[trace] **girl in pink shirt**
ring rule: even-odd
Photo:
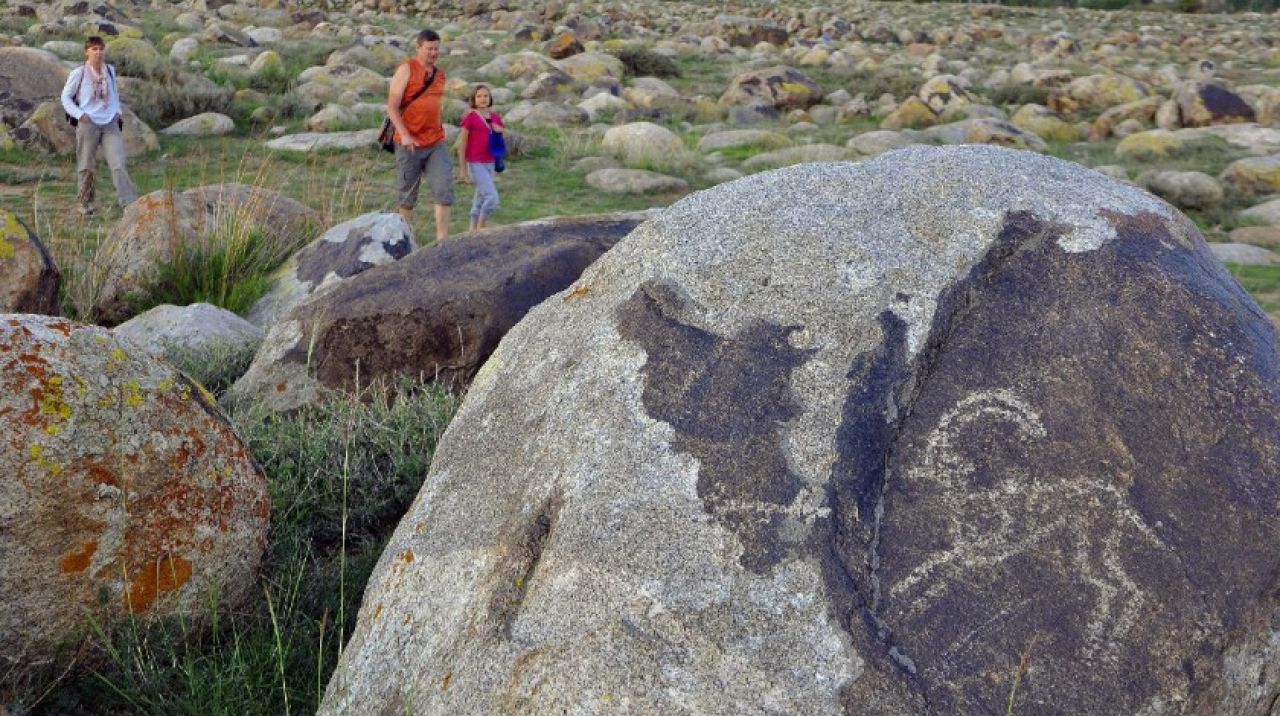
[[[471,209],[469,231],[484,228],[488,218],[499,207],[499,198],[495,184],[496,173],[494,167],[495,159],[489,151],[489,137],[491,132],[504,133],[504,128],[500,116],[491,110],[492,96],[489,86],[481,84],[474,88],[469,99],[471,110],[464,116],[458,141],[460,180],[464,183],[474,182],[476,188]]]

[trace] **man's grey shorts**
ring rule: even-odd
[[[424,171],[430,187],[433,204],[450,205],[454,204],[453,171],[447,142],[443,140],[427,147],[417,147],[411,151],[396,143],[395,150],[398,200],[401,207],[412,208],[416,205],[421,181]]]

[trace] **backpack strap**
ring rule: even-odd
[[[402,101],[400,108],[402,111],[415,101],[425,92],[433,82],[437,73],[438,68],[433,67],[429,75],[426,77],[422,86],[407,102]]]

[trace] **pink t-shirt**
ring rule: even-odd
[[[487,163],[492,163],[496,160],[490,153],[488,148],[490,129],[487,123],[475,110],[467,112],[462,122],[461,127],[468,130],[468,139],[464,154],[464,160],[468,162]],[[489,118],[496,126],[504,126],[498,113],[492,112]]]

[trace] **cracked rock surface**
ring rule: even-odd
[[[1280,692],[1280,363],[1275,328],[1209,252],[1194,226],[1163,201],[1074,164],[1015,150],[967,146],[905,149],[862,163],[811,164],[755,175],[692,195],[645,222],[564,290],[535,308],[509,333],[477,376],[436,454],[430,473],[369,581],[356,629],[328,689],[322,713],[595,713],[612,708],[645,713],[992,713],[1265,714]]]

